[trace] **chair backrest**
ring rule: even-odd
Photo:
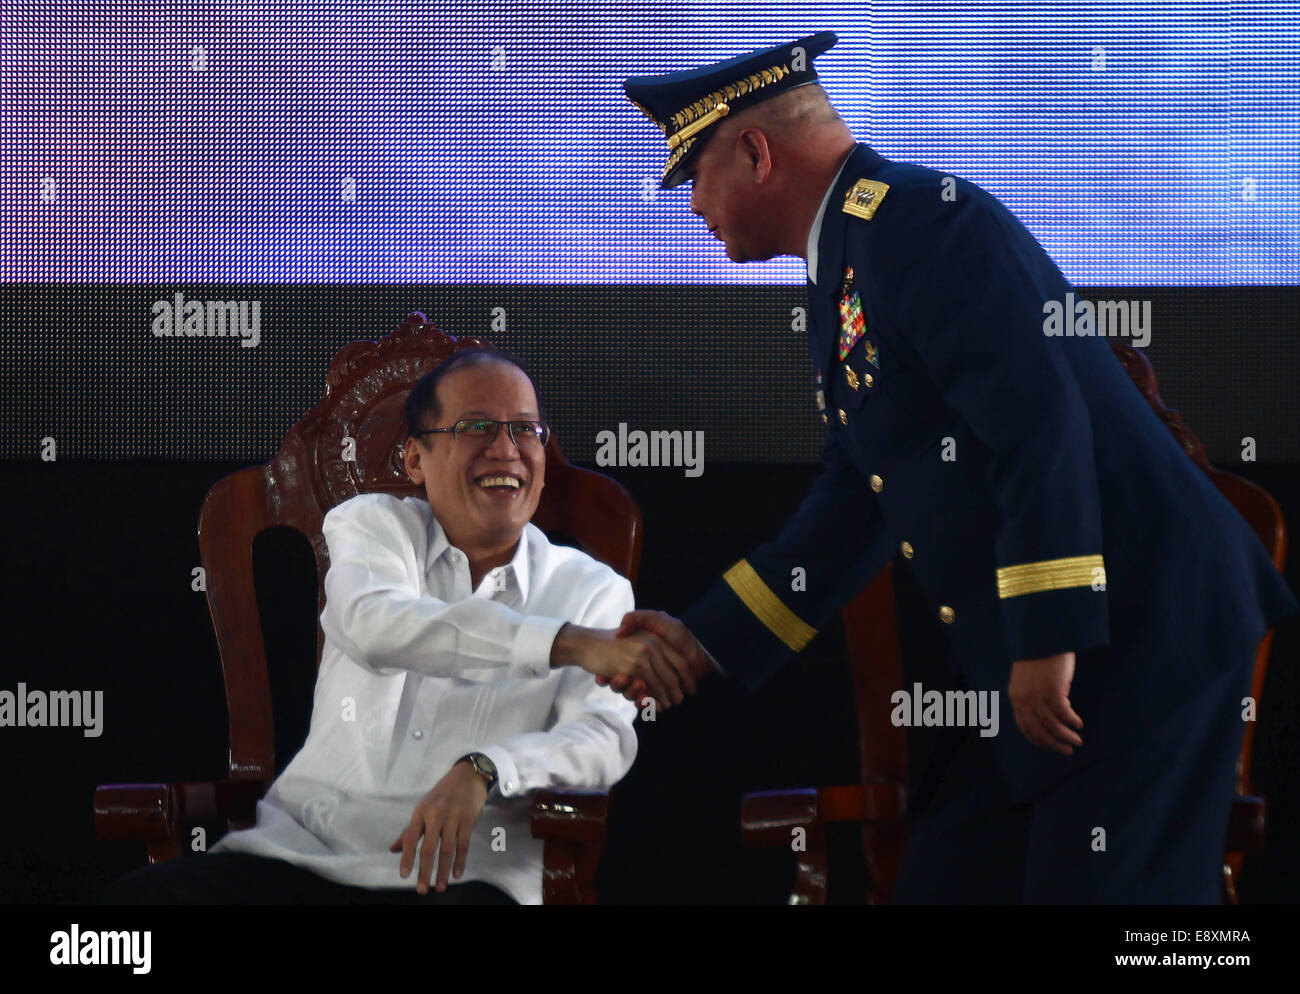
[[[907,742],[905,729],[892,723],[890,695],[904,684],[892,568],[887,566],[843,610],[846,647],[854,675],[860,740],[860,767],[863,784],[882,781],[907,786]],[[1281,508],[1268,492],[1252,482],[1210,464],[1201,443],[1175,410],[1168,409],[1160,397],[1152,365],[1143,353],[1127,345],[1113,341],[1112,350],[1140,392],[1192,460],[1198,465],[1257,533],[1280,572],[1284,567],[1286,551],[1286,524]],[[864,846],[873,889],[867,899],[872,903],[889,903],[906,841],[902,823],[863,825]],[[1237,766],[1237,793],[1243,795],[1251,793],[1250,773],[1255,722],[1248,722]],[[1253,689],[1254,700],[1260,701],[1272,638],[1271,630],[1257,648]]]
[[[229,770],[232,778],[271,778],[275,775],[273,721],[266,653],[254,585],[253,544],[259,534],[274,526],[289,526],[306,537],[314,552],[318,574],[317,615],[323,609],[328,550],[322,534],[322,520],[330,508],[362,492],[386,492],[402,497],[424,493],[406,476],[402,459],[405,399],[415,381],[459,348],[491,345],[478,339],[453,337],[430,325],[422,313],[412,312],[394,333],[376,342],[356,341],[339,350],[327,372],[324,396],[287,434],[276,456],[265,465],[243,469],[217,482],[206,496],[199,515],[199,543],[207,593],[226,684],[230,734]],[[567,463],[553,431],[546,450],[546,483],[533,523],[547,533],[559,533],[636,584],[642,544],[642,519],[634,498],[615,480]],[[323,653],[324,633],[317,624],[317,666]]]
[[[1264,488],[1233,473],[1214,467],[1208,460],[1201,442],[1182,421],[1177,411],[1167,408],[1159,394],[1153,369],[1145,354],[1129,346],[1113,342],[1112,348],[1133,381],[1155,412],[1169,428],[1183,449],[1204,472],[1257,534],[1280,573],[1284,570],[1287,547],[1287,532],[1284,514],[1276,501]],[[1245,733],[1236,768],[1237,792],[1241,796],[1252,793],[1251,775],[1255,721],[1245,722]],[[1268,631],[1257,648],[1251,697],[1258,703],[1261,699],[1272,639],[1272,630]]]

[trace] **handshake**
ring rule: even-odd
[[[551,666],[577,665],[593,674],[599,683],[633,701],[652,698],[657,708],[666,709],[681,702],[696,691],[697,683],[715,670],[710,657],[691,633],[678,619],[659,611],[637,610],[625,615],[618,630],[586,628],[567,623],[561,628],[552,645]]]

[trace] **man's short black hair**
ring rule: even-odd
[[[480,365],[493,362],[514,366],[524,373],[533,388],[538,407],[538,417],[543,420],[540,393],[534,380],[522,363],[511,354],[501,348],[469,347],[458,350],[419,379],[411,389],[405,405],[405,418],[408,438],[425,429],[439,427],[437,423],[442,414],[437,396],[437,387],[442,378],[458,368]]]

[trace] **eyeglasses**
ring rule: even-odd
[[[494,441],[501,425],[505,425],[511,441],[520,449],[528,449],[545,446],[551,430],[544,422],[524,420],[504,421],[474,418],[458,420],[453,426],[421,430],[412,434],[416,437],[432,433],[452,433],[456,440],[465,437],[489,443]]]

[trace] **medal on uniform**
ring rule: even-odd
[[[839,357],[841,361],[845,359],[857,342],[865,334],[865,320],[860,295],[853,287],[854,272],[851,266],[846,268],[839,302],[840,322]]]

